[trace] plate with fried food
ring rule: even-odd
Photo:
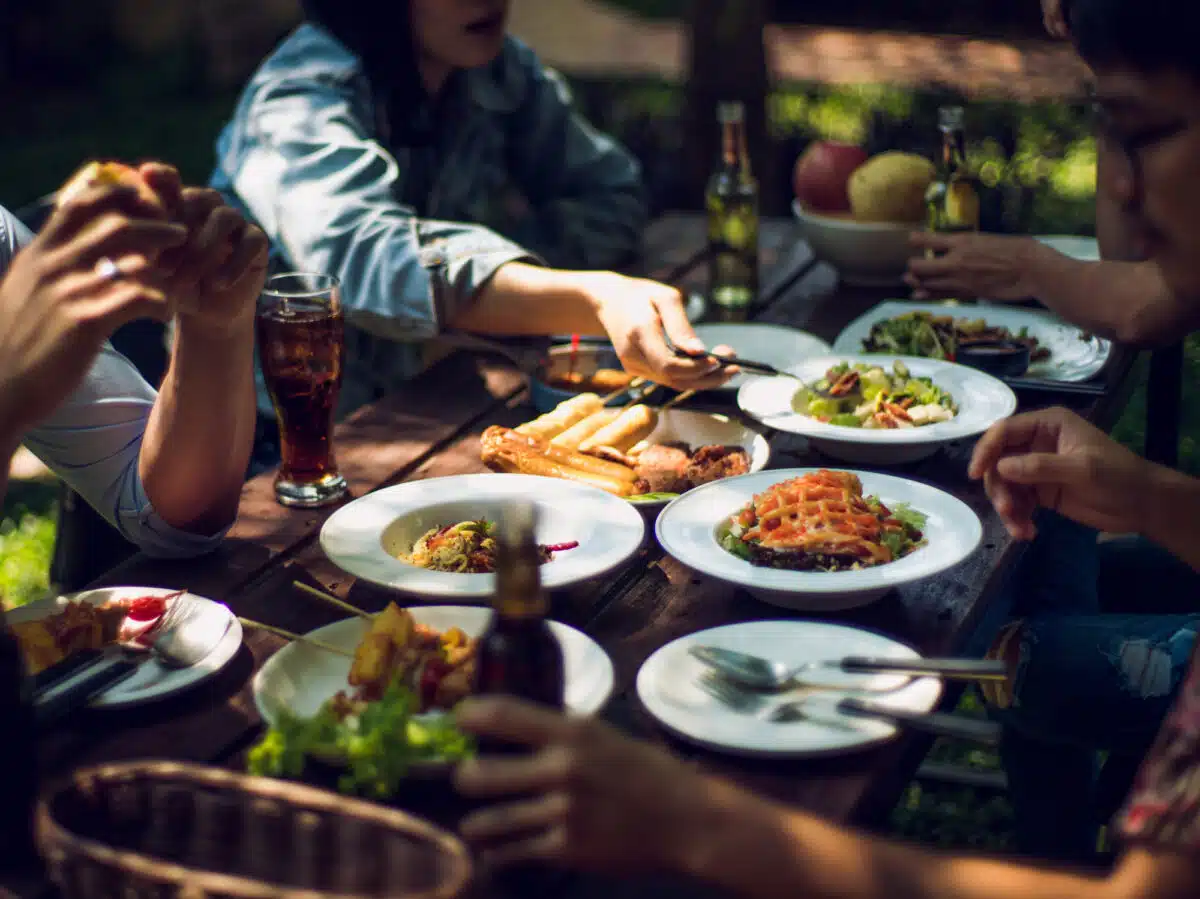
[[[283,647],[264,664],[252,682],[257,710],[273,730],[258,755],[311,755],[327,761],[365,762],[345,755],[373,749],[360,730],[378,719],[401,717],[406,727],[389,727],[384,765],[422,769],[459,760],[470,753],[470,743],[458,733],[448,712],[474,690],[477,642],[491,620],[489,609],[471,606],[424,606],[404,608],[392,603],[376,616],[345,619],[313,631],[306,636],[346,653],[342,655],[300,640]],[[551,620],[550,627],[561,646],[564,660],[566,712],[584,717],[596,714],[606,703],[614,688],[614,670],[608,655],[595,641],[572,627]],[[263,773],[282,773],[271,769],[270,758],[258,758]],[[386,705],[391,715],[379,715]]]
[[[555,409],[515,428],[493,426],[483,433],[480,460],[493,471],[544,477],[592,485],[653,514],[677,496],[705,483],[763,470],[770,458],[770,446],[762,433],[726,415],[673,408],[659,410],[641,402],[608,408],[598,394],[581,394],[558,405]]]
[[[146,648],[138,640],[148,634],[173,602],[184,598],[196,608],[184,627],[213,632],[214,647],[204,659],[184,669],[166,668],[149,654],[134,673],[91,700],[91,707],[114,708],[133,706],[172,695],[216,674],[232,660],[242,642],[242,626],[225,605],[184,591],[141,587],[110,587],[41,600],[4,613],[21,649],[29,675],[37,675],[76,652],[101,649],[119,644],[136,649]]]
[[[503,509],[516,500],[533,501],[537,507],[537,536],[542,552],[542,583],[548,589],[561,589],[603,575],[627,562],[640,549],[646,532],[641,515],[630,503],[589,483],[530,476],[487,473],[453,476],[408,482],[374,492],[343,506],[326,521],[319,536],[323,550],[334,563],[354,576],[418,597],[484,601],[494,593],[495,544],[491,532]]]

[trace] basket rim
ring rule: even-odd
[[[135,876],[181,885],[202,893],[215,892],[255,899],[365,899],[366,894],[334,892],[298,888],[164,861],[143,852],[115,848],[67,829],[52,816],[51,805],[57,797],[79,788],[85,780],[115,781],[137,776],[189,778],[204,786],[236,786],[255,798],[286,801],[316,810],[355,815],[392,829],[402,831],[433,844],[448,860],[446,883],[423,892],[406,894],[405,899],[451,899],[461,894],[473,875],[471,857],[463,842],[451,833],[413,814],[301,783],[240,773],[218,767],[168,760],[140,760],[128,762],[106,763],[79,768],[37,801],[37,840],[43,853],[54,843],[99,862],[120,866]]]

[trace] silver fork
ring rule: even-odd
[[[1000,724],[991,721],[969,718],[951,713],[935,712],[923,713],[899,709],[853,697],[846,697],[837,703],[836,709],[846,715],[886,721],[894,724],[934,735],[992,746],[999,744],[1001,732]],[[832,720],[827,716],[814,716],[805,706],[805,700],[792,701],[770,706],[765,698],[742,689],[712,672],[708,672],[700,677],[700,686],[710,695],[735,711],[756,716],[775,723],[787,723],[805,720],[840,729],[856,730],[849,723]]]

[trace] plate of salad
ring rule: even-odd
[[[489,609],[467,606],[417,606],[404,609],[392,602],[376,616],[341,620],[307,634],[316,643],[292,642],[270,658],[253,679],[256,706],[270,729],[248,758],[252,774],[298,778],[310,759],[342,768],[340,788],[349,793],[379,797],[392,794],[404,778],[442,775],[448,766],[473,754],[473,743],[455,727],[452,709],[474,689],[477,644],[491,617]],[[601,647],[577,629],[552,621],[550,625],[563,650],[567,711],[588,716],[603,707],[614,687],[613,663]]]
[[[1072,382],[1088,381],[1102,371],[1111,354],[1112,342],[1088,333],[1063,321],[1047,311],[1006,305],[981,304],[955,307],[938,304],[906,301],[887,301],[874,307],[847,326],[834,342],[833,352],[851,354],[873,353],[930,358],[953,362],[958,348],[973,343],[1005,340],[1026,344],[1032,355],[1027,377]]]
[[[740,409],[770,428],[805,436],[815,449],[835,460],[874,465],[902,464],[928,457],[952,441],[975,437],[1016,410],[1017,397],[1004,382],[981,371],[944,361],[912,357],[872,355],[841,355],[812,358],[786,370],[788,375],[755,378],[744,384],[737,394]]]
[[[875,472],[810,468],[766,471],[707,485],[683,495],[663,511],[655,529],[662,547],[678,561],[701,574],[741,587],[763,601],[796,610],[825,611],[849,608],[873,602],[889,590],[929,578],[961,562],[977,548],[983,533],[978,516],[962,501],[941,490],[916,481]]]

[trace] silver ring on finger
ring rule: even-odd
[[[109,257],[103,257],[96,262],[95,270],[97,275],[104,280],[109,281],[115,281],[122,277],[123,273],[120,267],[114,260]]]

